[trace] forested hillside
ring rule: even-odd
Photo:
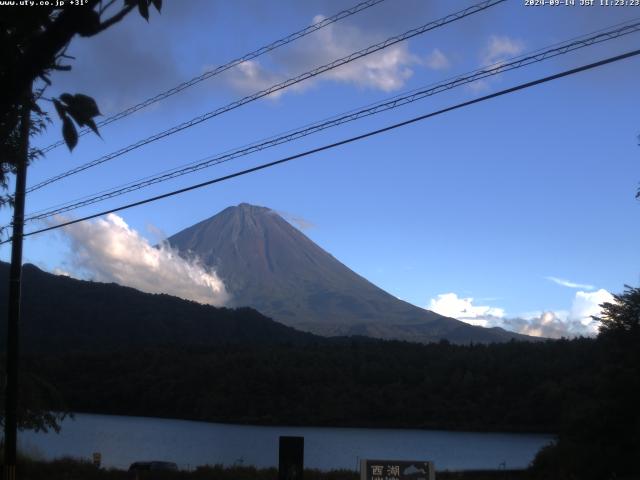
[[[73,411],[153,416],[242,423],[463,429],[467,430],[558,431],[564,418],[570,416],[578,400],[587,396],[591,386],[591,374],[600,354],[596,341],[583,339],[541,343],[513,343],[490,345],[456,346],[446,342],[428,345],[380,341],[354,341],[335,345],[319,344],[303,346],[256,346],[230,345],[213,348],[180,348],[146,349],[122,352],[30,357],[24,365],[57,386]]]
[[[150,294],[119,285],[78,280],[45,272],[32,265],[25,265],[23,274],[21,336],[21,350],[28,352],[107,351],[168,345],[187,346],[192,345],[209,346],[230,343],[251,344],[306,343],[316,337],[278,323],[249,308],[228,309],[204,305],[163,294]],[[6,305],[8,270],[8,264],[0,261],[0,309]],[[5,349],[6,316],[0,316],[0,348]]]

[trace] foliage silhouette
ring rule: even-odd
[[[74,36],[92,37],[118,23],[136,8],[145,19],[149,19],[149,8],[152,4],[159,12],[162,5],[161,0],[124,0],[113,14],[107,14],[115,5],[115,1],[89,0],[83,5],[55,6],[55,2],[48,2],[49,6],[5,6],[0,17],[0,65],[4,67],[0,71],[0,177],[0,189],[7,189],[8,174],[14,173],[19,158],[20,112],[22,103],[26,100],[30,103],[32,114],[31,135],[41,133],[52,120],[37,102],[48,100],[53,104],[62,124],[63,139],[71,150],[77,145],[78,136],[76,126],[86,126],[98,133],[93,117],[100,115],[98,107],[92,97],[78,93],[74,94],[64,93],[58,98],[46,98],[44,94],[51,83],[50,75],[54,71],[70,71],[72,66],[63,62],[73,59],[65,53]],[[29,162],[42,155],[36,148],[29,152]],[[2,196],[0,200],[0,206],[12,203],[11,196]],[[39,79],[41,85],[32,92],[32,86]]]
[[[615,301],[602,304],[603,311],[600,317],[593,317],[601,322],[600,333],[595,344],[594,357],[596,361],[591,366],[591,384],[580,401],[563,423],[557,443],[547,448],[537,456],[534,467],[537,471],[558,479],[581,478],[585,479],[636,478],[640,477],[640,465],[638,461],[640,453],[640,364],[640,289],[627,287],[623,294],[614,295]]]
[[[125,0],[113,15],[107,16],[107,12],[115,5],[115,1],[89,0],[83,5],[56,6],[54,2],[45,2],[49,5],[30,5],[27,9],[22,5],[5,5],[0,18],[0,84],[2,88],[0,92],[0,190],[8,189],[8,175],[16,173],[18,166],[42,156],[42,152],[32,148],[24,156],[25,134],[31,136],[42,132],[50,121],[49,115],[37,103],[42,100],[51,100],[62,122],[62,133],[68,147],[73,150],[78,140],[76,126],[86,126],[98,133],[94,120],[100,113],[95,101],[87,95],[63,93],[59,98],[46,99],[43,94],[51,83],[50,74],[54,71],[70,71],[72,66],[61,63],[66,59],[73,58],[66,55],[67,48],[75,36],[91,37],[118,23],[136,7],[145,19],[149,19],[149,7],[151,3],[160,12],[162,0]],[[28,388],[32,395],[29,409],[20,411],[19,428],[58,429],[57,422],[65,414],[53,414],[36,408],[38,394],[53,391],[49,388]],[[9,195],[0,195],[0,208],[7,204],[13,207],[14,199]],[[29,129],[23,129],[24,123],[23,106],[29,109]],[[33,84],[39,78],[44,84],[33,91]],[[30,382],[28,376],[26,387],[42,384]],[[24,406],[26,398],[22,398],[18,405]]]

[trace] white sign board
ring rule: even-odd
[[[380,460],[362,459],[360,465],[360,476],[361,480],[435,480],[435,470],[433,462],[427,461],[386,460]]]

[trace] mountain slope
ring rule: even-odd
[[[322,335],[349,335],[354,334],[425,342],[446,339],[457,342],[492,342],[525,337],[500,329],[483,329],[416,307],[389,294],[351,270],[317,245],[272,210],[244,203],[227,209],[170,237],[167,242],[186,256],[198,256],[205,265],[215,269],[231,294],[233,306],[250,306],[284,324]]]
[[[285,343],[302,344],[314,341],[317,337],[280,324],[249,308],[235,310],[208,306],[166,295],[149,294],[115,284],[83,281],[47,273],[28,263],[23,270],[21,334],[25,351],[36,352],[105,351],[173,345],[180,346],[208,346],[229,344],[264,345]],[[0,310],[6,312],[8,286],[8,264],[0,261]],[[0,322],[0,348],[4,348],[6,335],[6,315],[2,314]]]

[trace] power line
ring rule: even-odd
[[[274,85],[264,90],[260,91],[212,111],[208,112],[183,123],[134,143],[94,160],[50,178],[28,188],[27,194],[45,186],[113,159],[138,148],[204,122],[212,118],[249,103],[336,68],[381,50],[395,44],[485,10],[507,0],[486,0],[482,2],[405,32],[399,35],[391,37],[384,41],[373,45],[344,57]]]
[[[638,31],[639,17],[630,20],[613,25],[532,51],[524,54],[501,61],[483,68],[476,69],[441,81],[398,94],[390,98],[336,115],[266,138],[221,153],[216,156],[211,156],[176,167],[91,194],[61,203],[32,212],[27,220],[39,218],[41,213],[50,211],[54,214],[65,212],[61,211],[52,212],[54,209],[74,205],[85,200],[91,200],[88,205],[106,199],[92,200],[105,194],[110,194],[109,198],[129,192],[121,190],[139,186],[143,187],[163,181],[166,175],[167,180],[224,162],[229,161],[226,156],[231,155],[235,158],[253,153],[253,151],[245,151],[265,144],[264,149],[274,145],[266,145],[283,137],[296,134],[304,130],[321,126],[327,123],[327,128],[331,127],[330,123],[358,113],[364,110],[376,107],[420,93],[429,93],[424,90],[461,80],[484,71],[493,73],[500,66],[501,70],[495,73],[503,73],[504,69],[516,62],[522,62],[540,56],[547,58],[605,41]],[[551,50],[558,51],[555,55]]]
[[[604,31],[586,38],[579,39],[547,50],[541,49],[529,54],[520,56],[513,60],[476,70],[453,79],[421,89],[412,91],[372,105],[331,119],[306,126],[269,139],[207,158],[183,167],[164,172],[118,187],[30,214],[25,221],[40,220],[96,203],[166,181],[244,156],[316,133],[320,131],[399,107],[454,88],[482,79],[539,62],[589,46],[611,40],[632,33],[640,31],[640,21],[611,30]]]
[[[334,148],[370,137],[455,110],[531,87],[629,58],[640,54],[640,48],[629,52],[538,79],[499,91],[488,95],[464,102],[433,112],[416,117],[356,136],[309,150],[271,162],[237,172],[183,188],[111,209],[87,216],[23,234],[23,237],[29,236],[60,228],[108,214],[124,210],[163,199],[251,173]],[[13,239],[9,238],[0,244],[8,243]]]
[[[254,59],[280,47],[288,44],[323,28],[331,24],[367,9],[386,0],[367,0],[352,7],[304,28],[260,48],[228,62],[180,84],[145,100],[105,119],[97,123],[97,127],[102,127],[128,116],[140,110],[174,95],[188,88],[217,75],[242,63]],[[45,153],[65,144],[64,140],[59,140],[40,150]],[[86,128],[79,131],[79,136],[83,136],[93,130]]]

